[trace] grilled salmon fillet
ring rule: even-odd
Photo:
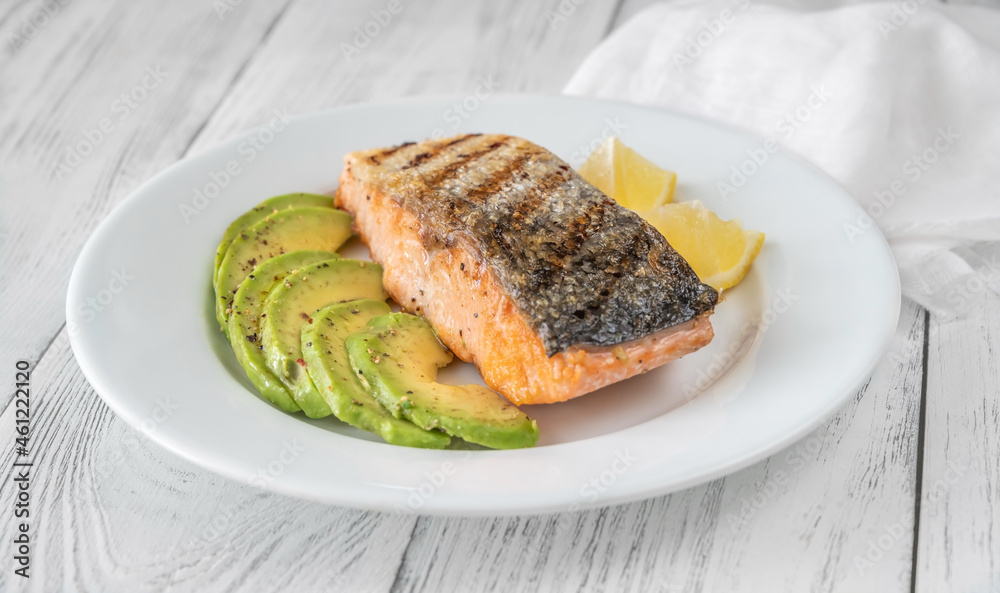
[[[335,204],[354,215],[356,230],[383,268],[385,289],[405,310],[428,318],[444,344],[462,360],[476,364],[487,384],[517,405],[561,402],[644,372],[699,349],[711,341],[713,332],[709,317],[719,297],[716,291],[703,283],[656,229],[597,190],[551,152],[515,136],[475,134],[347,154]]]

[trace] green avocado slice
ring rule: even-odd
[[[313,383],[304,367],[301,348],[301,334],[304,326],[314,323],[314,317],[319,310],[331,304],[360,299],[385,300],[386,296],[382,284],[382,267],[375,263],[348,259],[312,264],[296,271],[274,286],[265,300],[261,325],[261,342],[268,367],[289,389],[298,405],[309,417],[318,418],[330,415],[332,411]]]
[[[251,381],[265,398],[286,412],[295,412],[300,410],[288,389],[267,367],[261,346],[259,322],[264,302],[271,288],[295,270],[313,263],[333,260],[339,257],[336,253],[321,251],[304,251],[300,250],[278,256],[267,260],[257,266],[240,285],[233,300],[232,311],[228,321],[229,337],[235,355]]]
[[[345,212],[331,208],[315,207],[302,207],[282,211],[267,217],[239,234],[230,245],[221,265],[216,284],[216,313],[221,328],[226,331],[230,303],[241,282],[256,266],[273,257],[296,250],[336,251],[351,235],[352,217]]]
[[[217,279],[219,270],[228,248],[232,242],[243,230],[247,229],[268,216],[287,209],[301,207],[322,207],[333,208],[333,199],[328,196],[306,193],[291,193],[270,198],[262,202],[236,219],[226,230],[217,250],[215,258],[213,274],[213,283]]]
[[[452,361],[452,355],[440,342],[428,322],[422,318],[403,313],[394,313],[373,318],[363,331],[350,335],[345,342],[352,367],[375,399],[398,418],[405,418],[426,430],[439,429],[470,442],[498,449],[530,447],[536,444],[539,434],[537,424],[499,394],[479,385],[452,386],[436,382],[437,370]]]
[[[438,431],[425,430],[404,419],[393,416],[367,392],[358,379],[358,374],[351,368],[345,344],[347,336],[363,329],[370,319],[390,313],[390,308],[384,301],[370,300],[356,300],[326,307],[314,316],[314,324],[307,324],[302,331],[302,353],[309,376],[337,418],[353,426],[376,434],[391,444],[427,448],[443,448],[449,444],[450,437]]]

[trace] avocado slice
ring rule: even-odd
[[[404,419],[393,416],[369,394],[358,379],[358,374],[351,368],[345,344],[348,335],[363,330],[370,319],[390,313],[390,307],[383,301],[365,299],[332,305],[321,310],[314,318],[314,323],[305,325],[301,336],[303,357],[309,376],[337,418],[353,426],[377,434],[390,444],[427,448],[443,448],[450,443],[450,437],[438,431],[425,430]]]
[[[267,366],[289,389],[300,408],[312,419],[330,415],[332,411],[313,383],[306,370],[301,348],[301,334],[304,326],[314,323],[314,316],[321,309],[331,304],[360,299],[384,300],[386,296],[382,284],[382,267],[371,262],[347,259],[312,264],[298,270],[273,287],[265,302],[261,324],[261,342]]]
[[[437,369],[447,365],[454,357],[440,342],[432,328],[425,319],[404,313],[393,313],[372,319],[363,331],[350,335],[345,342],[352,367],[373,396],[397,418],[406,418],[425,430],[437,429],[470,442],[498,449],[530,447],[536,444],[539,434],[537,424],[499,394],[481,385],[452,386],[436,382]]]
[[[300,250],[273,257],[256,266],[238,288],[232,304],[232,313],[228,319],[229,338],[236,357],[252,382],[266,399],[286,412],[295,412],[300,410],[288,389],[267,367],[261,345],[259,322],[264,302],[272,287],[295,270],[313,263],[333,260],[339,257],[336,253],[321,251],[308,251]]]
[[[256,266],[273,257],[296,250],[336,251],[351,235],[351,216],[345,212],[331,208],[315,207],[303,207],[280,211],[267,217],[239,234],[230,245],[221,265],[216,283],[216,313],[221,328],[227,332],[228,308],[240,284]]]
[[[301,207],[322,207],[333,208],[333,199],[328,196],[306,193],[291,193],[270,198],[262,202],[236,219],[226,230],[217,250],[213,273],[213,283],[217,279],[219,270],[228,248],[232,242],[243,230],[247,229],[268,216],[287,209]]]

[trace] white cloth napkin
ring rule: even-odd
[[[822,11],[799,11],[743,0],[692,2],[682,0],[652,6],[629,20],[588,56],[566,87],[564,92],[658,106],[717,119],[779,141],[784,147],[823,169],[846,187],[871,216],[856,225],[877,224],[888,238],[899,265],[904,294],[938,314],[959,315],[985,289],[1000,290],[1000,214],[1000,10],[969,6],[940,5],[932,0],[903,0],[857,5]]]

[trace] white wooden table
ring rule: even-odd
[[[68,274],[86,238],[118,202],[151,176],[178,160],[266,120],[275,108],[300,113],[351,103],[421,94],[470,93],[485,76],[505,92],[558,92],[582,58],[613,28],[649,2],[642,0],[579,0],[566,26],[550,26],[546,11],[559,11],[559,0],[401,1],[402,9],[361,49],[356,33],[389,1],[259,0],[47,0],[0,3],[0,304],[3,393],[0,505],[0,591],[158,591],[635,591],[665,593],[688,591],[1000,593],[1000,297],[980,292],[969,316],[956,321],[939,320],[905,302],[894,346],[872,379],[831,422],[793,447],[740,472],[674,495],[595,511],[511,518],[449,519],[373,513],[304,502],[228,481],[174,457],[136,434],[105,406],[83,377],[68,346],[64,312]],[[16,360],[29,361],[34,415],[31,580],[14,576],[14,376]],[[89,136],[94,148],[67,169],[53,166]],[[98,133],[104,117],[114,124]]]

